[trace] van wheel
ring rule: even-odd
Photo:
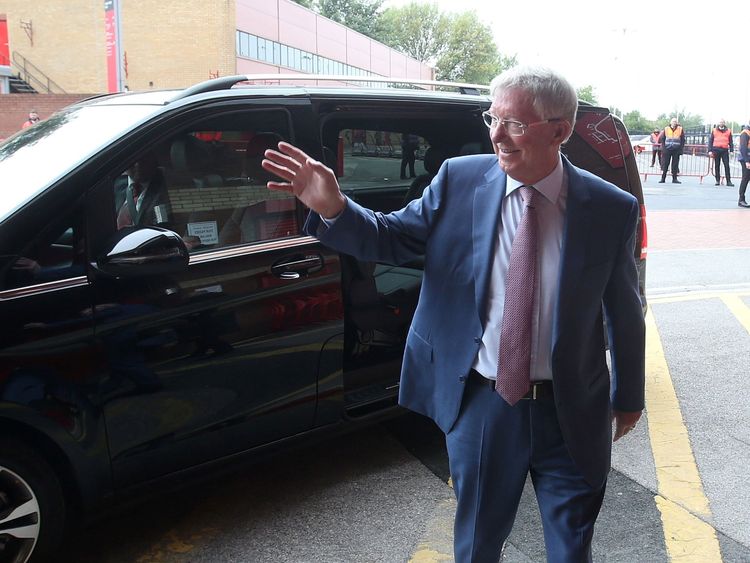
[[[2,438],[0,442],[0,563],[23,563],[31,561],[44,561],[61,542],[65,520],[65,502],[60,483],[47,461],[21,442]]]

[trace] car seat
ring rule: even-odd
[[[426,173],[418,176],[413,180],[404,198],[404,205],[408,204],[411,200],[421,197],[424,190],[438,172],[441,166],[447,157],[446,151],[440,147],[433,146],[427,149],[424,156],[423,163]]]

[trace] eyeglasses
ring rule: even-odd
[[[559,121],[563,118],[553,118],[539,121],[527,124],[513,120],[502,119],[494,115],[489,111],[485,111],[481,115],[486,126],[491,129],[502,125],[509,136],[521,136],[525,134],[527,128],[535,125]]]

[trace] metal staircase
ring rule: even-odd
[[[10,93],[38,93],[29,83],[22,79],[19,74],[19,76],[11,76],[8,78]]]
[[[57,84],[42,71],[22,55],[14,51],[12,57],[12,66],[18,73],[14,76],[9,78],[10,91],[13,93],[66,93],[64,89]]]

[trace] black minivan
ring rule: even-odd
[[[185,90],[108,95],[78,103],[0,143],[0,562],[42,560],[59,544],[66,529],[147,484],[230,458],[246,457],[308,435],[395,414],[402,351],[421,283],[420,263],[398,265],[363,263],[330,250],[302,232],[305,210],[296,200],[264,188],[268,177],[260,165],[265,149],[287,139],[334,169],[346,194],[367,207],[388,212],[419,196],[446,157],[493,151],[481,115],[492,102],[487,95],[420,89],[271,86],[251,85],[252,76],[219,78]],[[563,149],[571,161],[644,200],[626,129],[607,109],[581,103],[574,135]],[[635,252],[643,285],[645,266],[645,221],[643,215]],[[404,151],[407,138],[417,162],[413,172]]]

